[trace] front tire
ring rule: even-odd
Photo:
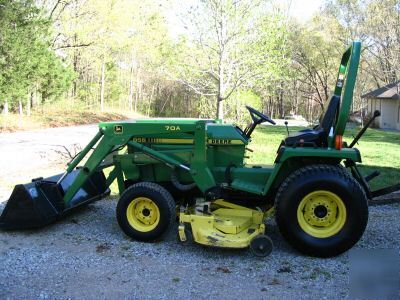
[[[289,176],[281,185],[277,194],[275,203],[276,215],[276,220],[281,233],[290,244],[299,251],[309,255],[321,257],[329,257],[338,255],[350,249],[361,237],[366,227],[368,219],[368,210],[367,199],[364,191],[357,181],[341,166],[323,165],[312,165],[298,170]]]
[[[146,182],[141,182],[131,186],[123,192],[117,205],[116,213],[118,224],[126,235],[137,240],[144,241],[153,241],[159,238],[168,231],[174,222],[176,214],[175,209],[175,203],[170,193],[164,188],[156,183]]]

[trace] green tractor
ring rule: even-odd
[[[265,219],[274,214],[281,233],[293,247],[306,254],[323,257],[335,256],[349,249],[361,238],[368,221],[368,199],[376,195],[390,192],[393,187],[371,192],[367,183],[374,175],[364,178],[355,165],[361,162],[361,154],[353,146],[368,126],[364,128],[349,146],[342,140],[352,101],[360,54],[360,43],[355,41],[344,54],[340,66],[334,93],[319,126],[288,135],[279,146],[273,166],[245,164],[245,156],[252,132],[260,124],[266,122],[276,124],[271,118],[252,108],[247,107],[253,122],[245,129],[216,120],[188,119],[153,119],[100,123],[98,133],[90,142],[69,164],[65,173],[48,178],[38,178],[27,184],[16,186],[0,218],[0,227],[7,230],[39,227],[52,223],[76,208],[107,196],[111,182],[117,180],[120,196],[116,210],[118,224],[126,235],[141,241],[153,241],[161,238],[179,219],[178,236],[182,242],[192,239],[199,244],[219,247],[250,248],[256,256],[266,256],[272,251],[272,242],[265,232]],[[103,170],[107,168],[113,168],[105,177]],[[84,160],[82,167],[77,165]]]

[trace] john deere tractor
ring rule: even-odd
[[[4,229],[20,229],[44,226],[57,220],[76,208],[107,196],[111,182],[117,180],[120,196],[116,209],[117,221],[124,233],[134,239],[142,241],[153,241],[161,238],[178,221],[178,237],[183,242],[192,239],[197,243],[214,247],[250,248],[256,256],[266,256],[272,251],[272,240],[266,235],[265,220],[274,214],[281,233],[294,248],[308,255],[327,257],[337,255],[351,248],[362,236],[368,221],[368,198],[392,191],[394,187],[371,192],[367,182],[375,173],[364,179],[357,167],[357,163],[361,163],[360,151],[352,147],[369,125],[363,129],[350,146],[342,140],[352,101],[361,47],[360,42],[353,42],[342,58],[333,95],[319,125],[311,129],[302,130],[288,136],[278,145],[275,161],[270,165],[245,163],[245,159],[254,129],[264,122],[276,124],[271,118],[256,110],[247,106],[252,122],[244,129],[216,120],[190,119],[149,119],[100,123],[98,133],[80,153],[69,163],[65,173],[48,178],[38,178],[27,184],[15,187],[0,219],[0,226]],[[103,170],[107,168],[112,168],[106,179]]]

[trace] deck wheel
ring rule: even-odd
[[[269,255],[272,251],[273,247],[273,243],[271,239],[267,236],[262,234],[253,238],[250,242],[250,249],[253,254],[258,257],[265,257]]]

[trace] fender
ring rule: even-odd
[[[310,157],[308,158],[318,159],[323,162],[332,162],[332,159],[339,163],[343,160],[350,160],[361,163],[362,162],[360,153],[358,149],[354,148],[344,148],[340,150],[332,149],[331,148],[325,149],[319,148],[301,147],[293,148],[295,147],[287,148],[283,146],[279,149],[275,162],[275,165],[272,173],[269,177],[267,182],[263,189],[262,194],[265,196],[272,186],[275,186],[281,182],[280,181],[285,179],[284,178],[278,179],[281,172],[283,165],[290,160],[293,160]],[[285,170],[288,168],[283,168]],[[275,182],[278,180],[279,182]]]

